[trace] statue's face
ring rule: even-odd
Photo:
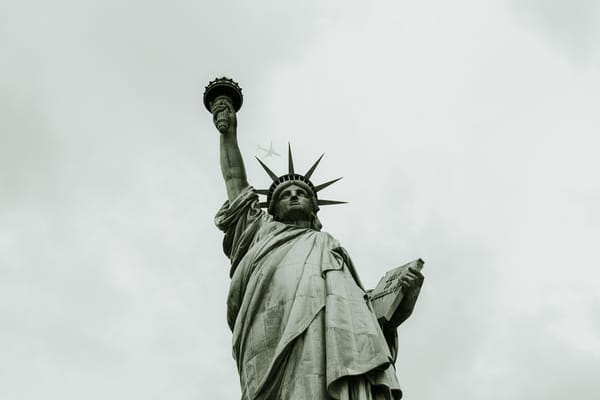
[[[277,200],[277,204],[275,209],[277,220],[282,221],[310,220],[313,210],[313,204],[311,194],[299,185],[291,184],[282,190]]]

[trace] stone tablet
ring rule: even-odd
[[[397,268],[388,271],[373,290],[369,292],[369,297],[373,306],[374,311],[377,317],[379,322],[382,326],[395,325],[394,322],[400,317],[397,312],[404,295],[401,277],[407,272],[409,267],[414,267],[420,271],[424,264],[423,259],[418,259]]]

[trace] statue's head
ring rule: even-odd
[[[288,181],[278,186],[274,192],[271,201],[273,206],[272,213],[275,220],[280,221],[307,221],[311,223],[315,221],[317,213],[319,209],[316,196],[308,185],[301,181]]]
[[[311,221],[310,226],[315,229],[320,230],[321,225],[317,217],[317,213],[320,205],[324,205],[341,204],[346,202],[319,199],[317,193],[321,190],[342,178],[340,178],[315,186],[311,183],[310,178],[323,156],[323,155],[316,161],[306,174],[303,175],[295,173],[291,150],[289,146],[288,159],[289,169],[288,174],[278,176],[273,172],[259,159],[257,159],[273,181],[269,189],[261,190],[257,190],[257,192],[267,196],[267,201],[260,203],[260,207],[265,207],[275,220],[282,221]]]

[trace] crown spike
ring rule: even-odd
[[[257,157],[255,157],[257,160],[265,170],[274,182],[275,181],[278,179],[278,176],[272,171]]]
[[[308,171],[305,175],[306,180],[310,179],[310,178],[324,155],[324,152],[317,160],[313,165]]]
[[[315,187],[314,189],[315,193],[316,193],[325,188],[338,181],[342,179],[342,177],[335,179],[321,184],[316,186]]]
[[[327,200],[323,200],[319,199],[318,201],[318,205],[333,205],[342,204],[346,204],[349,202],[341,201]]]
[[[291,146],[289,142],[288,143],[288,173],[291,175],[295,173],[294,170],[293,159],[292,155]]]
[[[259,194],[263,195],[267,195],[269,194],[269,190],[267,189],[255,189],[255,191]]]

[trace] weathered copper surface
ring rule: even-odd
[[[270,194],[268,212],[260,208],[257,191],[248,184],[243,161],[237,142],[237,122],[234,104],[225,96],[218,96],[210,105],[214,123],[220,133],[220,161],[228,198],[215,217],[216,226],[224,232],[223,250],[231,262],[231,283],[227,303],[228,310],[227,321],[233,333],[233,354],[238,366],[243,400],[290,399],[399,399],[402,395],[395,372],[396,345],[397,339],[395,326],[381,325],[349,255],[336,239],[326,232],[321,232],[321,224],[317,216],[319,208],[315,187],[307,181],[319,161],[304,176],[296,174],[289,149],[289,176],[284,180],[266,168],[276,185],[268,190],[261,190],[260,194]],[[398,306],[406,316],[411,314],[423,280],[421,273],[413,268],[402,275],[403,297]],[[320,190],[334,181],[321,185]]]

